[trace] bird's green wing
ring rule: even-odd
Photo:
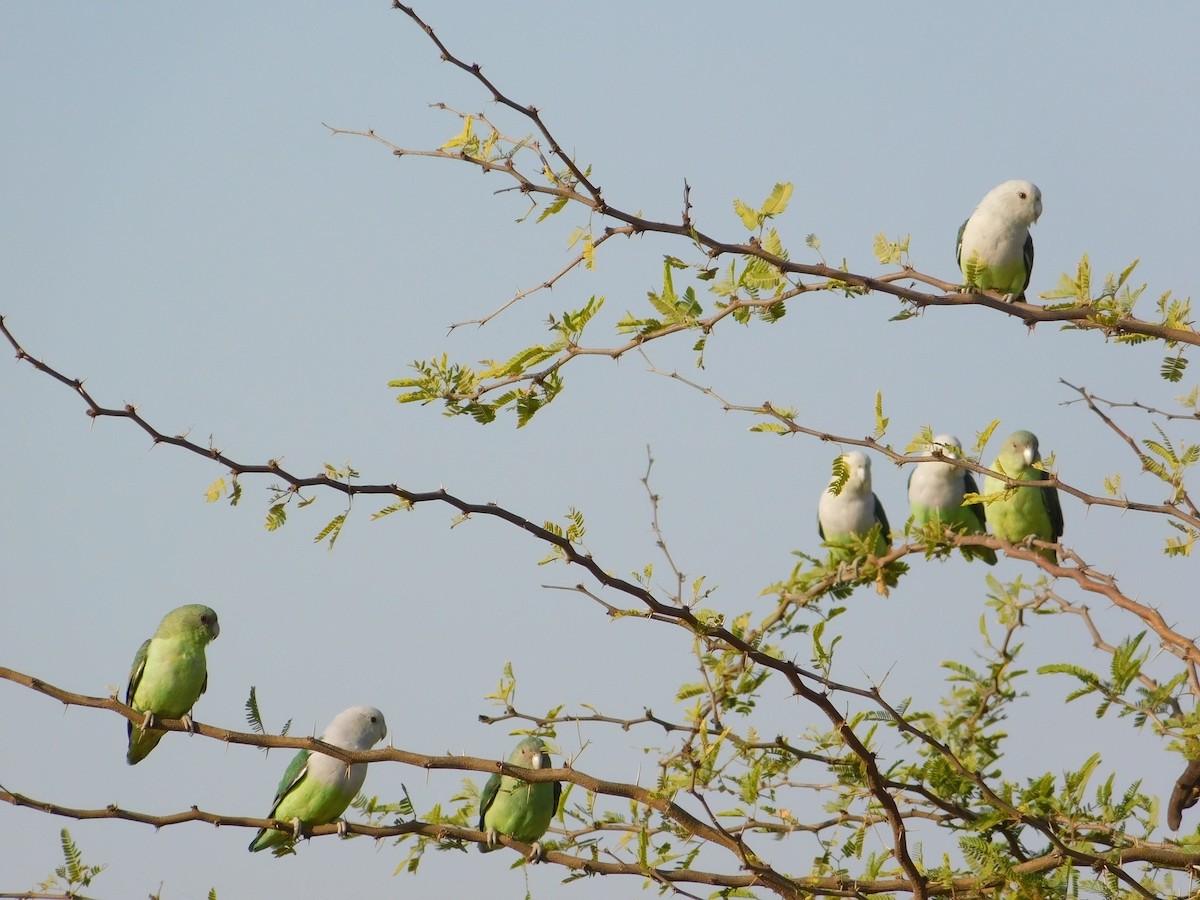
[[[302,782],[307,773],[307,764],[310,754],[310,750],[300,750],[293,759],[286,770],[279,784],[268,818],[274,818],[275,814],[284,798]]]
[[[1058,493],[1056,488],[1047,488],[1040,491],[1050,521],[1053,540],[1057,541],[1063,533],[1064,527],[1063,516]],[[1037,480],[1048,480],[1049,475],[1041,470],[1036,470]]]
[[[146,665],[150,639],[146,639],[141,645],[135,656],[130,672],[125,694],[125,701],[126,705],[132,705],[133,698],[141,681]]]
[[[962,249],[962,242],[963,236],[968,220],[964,220],[964,221],[957,233],[956,254],[956,261],[960,269],[962,265],[961,255]]]
[[[882,529],[881,536],[890,548],[891,543],[890,528],[887,518],[881,503],[876,495],[874,498],[874,512],[876,521],[880,524]]]
[[[479,830],[486,831],[486,828],[484,820],[487,812],[493,804],[496,798],[501,782],[501,776],[498,774],[492,774],[486,783],[480,799]]]
[[[966,508],[978,521],[981,526],[986,526],[986,519],[985,504],[977,503],[966,507]],[[964,492],[979,494],[980,491],[971,471],[965,471]]]
[[[1025,271],[1024,278],[1024,282],[1018,295],[1018,299],[1024,299],[1024,293],[1030,282],[1034,259],[1034,246],[1031,233],[1027,235],[1023,250],[1023,258]]]

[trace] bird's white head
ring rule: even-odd
[[[1043,210],[1041,191],[1034,183],[1024,180],[1009,180],[995,187],[981,201],[980,208],[993,209],[1020,222],[1027,227],[1037,222]]]
[[[849,474],[843,490],[849,490],[853,493],[870,493],[872,485],[870,468],[871,464],[870,458],[865,453],[856,450],[844,454],[843,458],[849,470]]]
[[[377,708],[366,706],[356,706],[339,713],[329,724],[321,738],[328,743],[354,750],[367,750],[386,737],[387,729],[383,714]]]

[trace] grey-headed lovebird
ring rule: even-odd
[[[971,471],[942,460],[931,459],[914,465],[909,475],[908,496],[915,526],[922,526],[930,522],[937,522],[961,533],[970,535],[986,533],[985,513],[983,504],[963,505],[964,493],[980,493]],[[924,455],[930,456],[936,447],[945,457],[962,458],[961,442],[952,435],[935,436]],[[993,566],[997,560],[994,550],[984,547],[961,547],[963,554],[967,559],[978,558]]]
[[[304,749],[297,752],[280,781],[268,818],[293,823],[292,833],[273,829],[261,829],[249,846],[251,853],[275,846],[277,855],[288,852],[301,835],[301,828],[327,824],[341,816],[362,787],[367,771],[367,763],[348,764],[331,756]],[[349,750],[365,752],[387,736],[385,717],[378,709],[368,706],[355,706],[341,712],[329,724],[319,739],[329,744]]]
[[[862,451],[849,451],[841,457],[850,472],[839,493],[835,494],[831,491],[837,479],[831,479],[830,487],[821,494],[818,509],[818,533],[825,542],[831,544],[846,544],[857,538],[864,538],[877,523],[880,529],[873,555],[882,556],[890,545],[889,525],[881,503],[873,492],[869,458]]]
[[[1029,229],[1042,214],[1041,190],[1031,182],[1022,180],[1005,181],[988,192],[958,231],[957,260],[965,280],[966,290],[993,290],[1005,295],[1005,299],[1024,301],[1034,261],[1034,248]]]

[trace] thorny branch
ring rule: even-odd
[[[814,276],[827,282],[821,286],[797,285],[795,293],[848,285],[863,291],[890,294],[919,310],[929,307],[982,306],[1015,318],[1032,328],[1042,322],[1067,324],[1079,329],[1100,331],[1106,338],[1116,335],[1138,335],[1200,347],[1200,334],[1192,328],[1176,328],[1124,314],[1118,317],[1087,305],[1044,307],[1022,302],[1008,302],[996,295],[959,293],[962,286],[908,269],[888,277],[872,277],[820,264],[798,263],[769,252],[754,236],[745,242],[725,242],[700,230],[693,221],[689,186],[685,185],[684,207],[678,223],[652,220],[611,205],[546,125],[537,107],[513,101],[486,76],[478,63],[468,63],[455,55],[413,8],[395,0],[392,6],[407,15],[435,44],[442,59],[469,74],[483,86],[493,101],[527,119],[550,148],[550,154],[565,166],[568,174],[545,184],[534,181],[518,169],[510,156],[496,161],[470,155],[458,150],[419,151],[402,148],[377,136],[374,132],[333,129],[334,133],[358,134],[386,144],[397,156],[428,156],[456,160],[476,166],[486,172],[498,171],[514,179],[521,194],[538,194],[577,203],[599,215],[623,223],[624,228],[606,229],[603,235],[657,233],[683,238],[704,249],[711,261],[728,254],[760,259],[784,274]],[[901,280],[919,281],[944,293],[925,292],[895,283]],[[775,297],[760,303],[769,305],[787,297]],[[623,351],[603,351],[615,356]],[[657,333],[640,340],[662,336]]]
[[[178,813],[156,816],[127,810],[115,805],[90,809],[74,809],[0,789],[0,801],[72,819],[122,819],[161,828],[186,822],[203,822],[217,826],[256,828],[273,826],[273,820],[221,815],[194,807]],[[742,875],[673,868],[648,869],[634,863],[608,862],[575,856],[563,851],[547,850],[544,861],[591,874],[648,876],[665,884],[699,883],[729,888],[763,887],[763,880],[753,873]],[[817,894],[850,897],[911,891],[911,885],[899,878],[860,880],[848,878],[798,878],[793,879],[789,890],[781,895],[799,900]],[[421,834],[442,842],[483,842],[487,837],[482,831],[445,824],[415,821],[387,827],[347,822],[345,832],[381,840],[408,834]],[[1148,844],[1114,851],[1115,865],[1149,864],[1182,869],[1200,862],[1200,855],[1165,846]],[[988,895],[1004,885],[1003,877],[988,879],[957,877],[948,882],[932,882],[927,896],[978,897]],[[1062,865],[1063,856],[1052,851],[1014,866],[1013,873],[1025,875],[1048,872]],[[305,835],[312,837],[338,834],[338,823],[306,828]],[[532,846],[500,834],[499,842],[528,856]]]
[[[1165,647],[1190,665],[1200,664],[1200,651],[1194,641],[1171,628],[1156,609],[1127,596],[1118,589],[1115,577],[1097,572],[1073,551],[1056,545],[1034,540],[1033,547],[1057,546],[1066,565],[1047,561],[1031,548],[1012,544],[990,535],[971,535],[952,538],[957,545],[989,547],[1012,557],[1033,562],[1053,577],[1071,579],[1084,591],[1102,595],[1120,608],[1140,618],[1159,636]],[[713,399],[725,410],[769,416],[787,428],[789,433],[810,435],[826,442],[868,448],[888,458],[898,465],[916,464],[928,458],[899,453],[873,437],[851,438],[804,426],[766,404],[755,406],[736,404],[724,398],[711,388],[703,386],[675,372],[663,372],[647,360],[652,372],[678,381]],[[1200,528],[1200,518],[1171,504],[1148,504],[1096,496],[1063,482],[1052,472],[1045,481],[1019,481],[967,459],[944,457],[943,461],[983,475],[989,475],[1013,487],[1028,486],[1035,487],[1052,486],[1081,500],[1085,503],[1160,514],[1179,519]],[[877,560],[881,566],[914,552],[923,552],[923,544],[916,543],[897,546]],[[836,583],[836,577],[814,587],[813,592],[821,592]],[[793,598],[803,603],[806,597]]]
[[[1128,446],[1144,470],[1151,471],[1156,467],[1155,461],[1139,447],[1132,437],[1098,406],[1103,403],[1111,408],[1124,406],[1140,408],[1152,413],[1163,415],[1160,411],[1145,407],[1138,403],[1118,404],[1098,398],[1084,387],[1072,384],[1064,379],[1059,382],[1078,393],[1081,399],[1087,406],[1122,442]],[[1167,509],[1176,510],[1182,505],[1189,513],[1175,516],[1196,527],[1200,512],[1181,483],[1176,486],[1179,495],[1171,503],[1163,505]],[[1167,418],[1181,418],[1190,419],[1190,416],[1167,416]]]
[[[142,417],[132,404],[119,409],[102,407],[85,388],[82,380],[70,378],[24,351],[0,316],[0,329],[20,359],[76,392],[86,404],[88,417],[128,419],[148,434],[155,444],[165,443],[219,463],[236,477],[247,474],[267,474],[283,481],[295,492],[307,487],[326,487],[350,497],[361,495],[390,495],[414,505],[431,502],[448,504],[462,514],[493,517],[525,531],[560,552],[564,560],[587,571],[598,584],[628,596],[644,607],[646,616],[684,628],[707,646],[731,651],[784,677],[793,692],[820,711],[861,765],[868,791],[881,809],[892,833],[894,855],[905,876],[900,883],[917,898],[931,897],[929,882],[909,853],[905,818],[873,753],[856,734],[830,695],[840,692],[867,699],[889,713],[896,713],[877,692],[842,684],[769,653],[720,624],[699,620],[689,606],[662,602],[648,589],[613,575],[569,540],[493,503],[470,503],[442,489],[418,493],[392,484],[351,483],[322,475],[301,477],[288,472],[273,459],[264,464],[246,464],[233,459],[215,446],[204,447],[183,436],[166,436]],[[686,830],[735,853],[759,884],[785,896],[797,896],[797,882],[768,867],[737,837],[712,828],[669,802],[641,788],[600,781],[571,771],[547,770],[525,780],[569,780],[588,790],[634,799],[679,822]],[[1181,658],[1200,660],[1200,653],[1192,642],[1170,629],[1156,612],[1119,593],[1111,579],[1092,574],[1088,566],[1069,552],[1070,566],[1047,563],[1034,550],[975,535],[972,540],[1001,549],[1010,556],[1034,561],[1051,575],[1073,579],[1085,590],[1095,591],[1146,619]],[[274,746],[313,747],[338,758],[365,761],[393,760],[423,767],[472,768],[477,764],[465,757],[427,757],[391,748],[357,754],[293,738],[270,738]],[[967,767],[948,749],[897,717],[896,726],[914,732],[937,749],[955,769],[981,786],[985,797],[998,799],[981,777]],[[1002,803],[997,807],[1043,834],[1052,844],[1061,844],[1054,823],[1031,818]],[[262,736],[240,734],[197,724],[198,732],[230,742],[260,744]],[[1112,867],[1103,858],[1075,850],[1063,857],[1100,868]],[[128,717],[134,713],[112,698],[95,698],[85,704],[110,709]],[[37,680],[26,677],[25,685],[64,700]],[[881,563],[921,548],[915,545],[894,550]],[[479,771],[497,771],[496,763],[478,760]]]
[[[642,603],[649,617],[688,629],[702,646],[728,648],[785,677],[794,692],[824,713],[863,768],[869,788],[892,831],[895,857],[905,877],[853,883],[850,879],[786,877],[762,863],[741,841],[740,833],[706,824],[674,804],[641,787],[603,781],[573,770],[526,770],[493,761],[466,757],[424,756],[392,747],[357,753],[308,739],[241,733],[196,723],[197,734],[231,743],[310,749],[351,762],[398,762],[414,766],[512,774],[530,781],[567,780],[590,791],[632,799],[662,813],[692,834],[733,851],[749,874],[731,875],[679,869],[650,870],[634,864],[601,862],[554,851],[549,861],[588,872],[638,874],[666,884],[691,882],[733,887],[765,886],[785,897],[803,897],[815,891],[850,896],[903,890],[919,897],[986,892],[1004,882],[961,877],[948,883],[929,882],[909,853],[903,813],[891,792],[913,788],[886,779],[869,751],[828,696],[839,691],[865,698],[890,714],[900,730],[931,746],[997,808],[1046,837],[1054,850],[1013,867],[1015,873],[1051,871],[1067,860],[1112,874],[1138,893],[1150,896],[1121,866],[1143,861],[1182,869],[1200,862],[1200,855],[1143,843],[1102,857],[1075,849],[1058,832],[1058,823],[1037,819],[1006,803],[946,747],[907,722],[878,692],[840,684],[764,652],[721,625],[698,621],[676,589],[675,603],[662,603],[650,590],[610,574],[571,541],[495,504],[472,504],[443,490],[416,492],[391,484],[351,484],[325,475],[298,477],[271,460],[264,464],[240,464],[215,447],[159,432],[130,405],[119,409],[100,406],[82,384],[27,354],[0,319],[0,329],[21,359],[78,393],[92,418],[126,418],[147,433],[155,444],[165,443],[211,459],[237,476],[262,473],[283,480],[293,493],[309,487],[329,488],[350,497],[362,494],[390,495],[409,503],[444,502],[463,514],[495,517],[556,548],[567,562],[582,567],[601,585]],[[841,284],[894,296],[913,307],[981,305],[1026,322],[1060,322],[1112,334],[1141,335],[1198,346],[1200,337],[1194,330],[1171,328],[1131,317],[1101,321],[1087,307],[1053,308],[1006,302],[990,295],[959,295],[956,285],[910,270],[875,278],[828,267],[796,263],[770,253],[754,238],[745,243],[725,243],[698,230],[692,219],[687,185],[680,224],[650,220],[608,205],[599,188],[566,152],[544,123],[536,107],[515,102],[499,91],[478,66],[456,58],[411,7],[395,2],[437,46],[444,60],[467,72],[489,91],[493,100],[530,120],[569,173],[548,185],[532,183],[509,159],[493,161],[445,151],[407,151],[368,132],[356,132],[390,146],[396,154],[455,159],[514,178],[521,193],[545,195],[578,203],[624,225],[606,228],[595,244],[619,234],[661,233],[685,238],[704,248],[712,261],[728,253],[761,259],[784,273],[826,279],[819,285],[797,283],[788,297]],[[1065,550],[1066,566],[1047,562],[1030,549],[978,535],[961,542],[994,547],[1013,557],[1030,560],[1053,576],[1067,578],[1142,618],[1193,670],[1200,656],[1193,642],[1172,631],[1155,611],[1119,593],[1113,578],[1097,574],[1075,554]],[[259,828],[273,824],[269,820],[222,816],[196,809],[165,816],[152,816],[111,806],[98,810],[69,809],[0,789],[0,800],[74,818],[119,818],[159,826],[194,821]],[[993,472],[1012,486],[1053,486],[1087,503],[1166,514],[1200,528],[1200,515],[1188,499],[1186,512],[1171,504],[1141,504],[1095,497],[1051,477],[1050,482],[1018,482]],[[115,699],[74,694],[14,671],[0,668],[1,677],[70,704],[106,709],[137,722],[141,716]],[[417,833],[441,840],[481,841],[483,833],[447,825],[413,822],[389,827],[350,825],[351,832],[381,838]],[[838,443],[868,447],[900,464],[917,462],[871,439],[844,438],[801,426],[769,407],[731,406],[709,390],[693,384],[732,409],[773,416],[791,431]],[[612,350],[571,347],[555,367],[577,355],[618,355],[688,326],[669,326]],[[550,287],[585,260],[582,253],[549,280],[521,292],[476,324],[482,324],[532,292]],[[761,308],[787,297],[767,301],[737,300],[702,323],[706,332],[738,308]],[[896,283],[905,279],[926,284],[948,293],[923,292]],[[892,550],[890,560],[921,549],[919,544]],[[180,720],[162,720],[164,730],[183,730]],[[989,475],[980,464],[956,461],[966,469]],[[336,832],[337,825],[312,828],[314,836]],[[504,842],[527,852],[527,846],[504,838]],[[646,720],[667,727],[647,711]]]
[[[886,457],[898,466],[915,464],[928,461],[928,457],[907,455],[896,451],[889,445],[869,436],[858,438],[839,435],[802,425],[770,404],[749,405],[737,404],[725,399],[712,388],[704,386],[677,372],[659,369],[643,354],[652,373],[677,381],[713,399],[727,412],[743,412],[767,417],[783,426],[790,434],[804,434],[829,443],[870,449]],[[1011,487],[1053,487],[1078,499],[1088,506],[1104,506],[1123,510],[1162,514],[1200,529],[1200,513],[1188,502],[1188,510],[1171,503],[1156,504],[1099,496],[1062,481],[1054,472],[1046,471],[1047,479],[1040,481],[1021,481],[964,458],[938,456],[940,460],[984,476],[990,475]]]
[[[536,770],[513,766],[505,762],[464,756],[431,756],[389,747],[366,751],[349,751],[315,739],[240,732],[194,722],[194,733],[203,737],[246,746],[303,749],[332,755],[350,763],[396,762],[427,770],[440,769],[508,774],[530,782],[569,781],[589,791],[631,799],[657,809],[694,834],[727,846],[740,844],[739,834],[755,826],[747,825],[729,832],[711,827],[643,787],[600,780],[571,768]],[[906,879],[790,878],[778,874],[756,861],[745,875],[681,869],[649,869],[636,863],[596,861],[559,850],[546,853],[546,861],[590,873],[640,875],[672,884],[688,882],[731,887],[766,886],[785,898],[803,898],[816,891],[839,896],[861,896],[874,893],[911,892],[916,897],[923,886],[925,896],[979,896],[1003,884],[1003,876],[987,879],[964,877],[917,886]],[[1122,866],[1141,862],[1181,869],[1200,864],[1200,851],[1189,852],[1160,843],[1141,842],[1115,847],[1105,859],[1065,847],[1052,831],[1050,823],[1038,822],[993,795],[989,798],[1018,821],[1035,826],[1052,840],[1053,850],[1014,866],[1015,873],[1032,874],[1053,870],[1069,857],[1082,865],[1102,867],[1123,878]],[[77,809],[26,796],[0,785],[0,801],[72,819],[120,819],[160,828],[194,821],[241,828],[290,827],[290,823],[261,818],[212,813],[194,806],[185,811],[160,815],[125,809],[115,804],[100,808]],[[411,821],[386,826],[346,822],[345,831],[380,840],[410,834],[423,835],[440,842],[484,842],[484,832],[448,824]],[[137,723],[142,715],[114,698],[78,694],[16,671],[0,667],[0,679],[17,683],[69,705],[107,710]],[[307,837],[338,834],[340,825],[333,823],[304,829]],[[871,696],[903,726],[903,718],[873,691],[854,690],[861,696]],[[188,726],[180,719],[162,719],[157,723],[163,730],[185,732]],[[528,855],[531,846],[501,835],[501,842]],[[988,793],[984,779],[963,767],[960,772]],[[833,820],[793,829],[811,831],[833,824]],[[937,743],[909,725],[906,729],[920,740]],[[1134,882],[1126,882],[1145,896],[1150,896]],[[608,830],[598,822],[593,830]],[[897,790],[913,787],[895,784]],[[775,823],[762,823],[777,830]]]

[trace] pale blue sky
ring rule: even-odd
[[[788,574],[793,549],[816,551],[815,506],[837,448],[810,440],[748,434],[752,420],[646,371],[642,359],[582,360],[566,369],[567,392],[523,430],[443,418],[438,407],[397,406],[386,381],[406,375],[409,361],[446,352],[465,361],[504,356],[540,337],[545,314],[609,298],[588,343],[614,342],[610,324],[659,283],[663,253],[686,256],[688,247],[648,237],[604,246],[596,272],[575,274],[481,330],[445,328],[486,312],[561,268],[578,212],[516,226],[524,206],[502,180],[437,160],[393,158],[382,146],[323,128],[370,129],[403,147],[436,147],[459,128],[431,102],[492,114],[511,133],[525,133],[387,4],[5,4],[0,7],[1,313],[30,352],[86,382],[102,404],[134,402],[157,427],[215,443],[246,463],[280,457],[297,473],[349,460],[367,480],[497,502],[536,521],[583,509],[596,558],[622,574],[657,561],[641,477],[652,444],[664,527],[680,567],[721,587],[712,604],[729,611],[761,608],[760,589]],[[1099,275],[1140,259],[1148,306],[1168,287],[1189,295],[1196,235],[1198,114],[1195,6],[1074,3],[967,8],[964,4],[458,4],[418,6],[448,45],[519,101],[536,103],[561,141],[590,164],[610,203],[666,220],[678,217],[686,177],[700,228],[733,241],[744,236],[730,200],[760,201],[778,180],[796,185],[780,230],[795,260],[815,259],[803,238],[816,232],[828,261],[871,273],[873,234],[911,234],[914,266],[952,280],[955,230],[988,188],[1011,177],[1035,180],[1044,194],[1031,296],[1050,288],[1088,252]],[[687,635],[643,622],[606,622],[597,606],[541,585],[577,583],[581,573],[535,565],[546,551],[519,532],[477,520],[450,530],[451,510],[429,506],[373,524],[362,501],[332,554],[310,539],[343,506],[328,493],[276,535],[263,530],[267,481],[247,478],[242,506],[205,505],[202,492],[222,471],[113,420],[90,425],[77,398],[28,366],[0,366],[5,618],[0,663],[88,694],[123,685],[134,651],[169,608],[202,600],[222,617],[198,720],[238,728],[252,683],[270,723],[309,732],[354,703],[381,707],[398,747],[504,757],[516,739],[476,723],[507,659],[516,665],[522,709],[589,702],[614,715],[676,712],[674,687],[691,678]],[[992,419],[1037,432],[1067,481],[1099,493],[1104,475],[1121,470],[1131,495],[1157,503],[1165,494],[1058,383],[1060,376],[1109,397],[1165,405],[1186,389],[1158,379],[1158,349],[1106,347],[1097,335],[1036,331],[988,310],[937,310],[900,324],[894,299],[809,295],[776,326],[724,327],[710,341],[703,381],[734,402],[796,406],[804,424],[852,436],[872,431],[874,393],[881,389],[899,447],[926,424],[969,441]],[[487,885],[500,897],[524,895],[509,855],[429,854],[416,881],[392,874],[404,851],[367,842],[311,841],[288,861],[247,854],[244,830],[67,821],[0,806],[0,891],[29,888],[59,861],[57,831],[66,824],[90,860],[109,864],[92,895],[172,898],[363,895],[384,890],[450,899]],[[126,767],[122,722],[0,684],[0,784],[63,804],[263,815],[288,756],[170,735],[144,764]],[[972,658],[988,569],[960,561],[915,567],[888,601],[861,592],[851,600],[837,675],[850,682],[885,678],[889,697],[934,705],[942,660]],[[1107,766],[1167,793],[1179,766],[1152,734],[1093,717],[1090,702],[1062,708],[1065,682],[1011,722],[1013,775],[1065,769],[1102,745]],[[1165,523],[1065,501],[1066,542],[1189,633],[1196,565],[1159,556]],[[585,772],[633,781],[657,732],[562,731],[559,742]],[[1068,658],[1103,668],[1077,622],[1045,620],[1026,635],[1028,666]],[[459,778],[377,765],[365,788],[393,799],[403,781],[420,810],[452,796]],[[759,730],[800,735],[813,717],[769,684]],[[905,474],[876,459],[876,489],[896,525],[905,519]],[[658,366],[692,371],[691,337],[649,349]],[[562,870],[543,866],[528,876],[535,896],[559,896]],[[572,885],[570,896],[602,897],[637,889],[610,879]],[[1109,637],[1129,626],[1094,603]]]

